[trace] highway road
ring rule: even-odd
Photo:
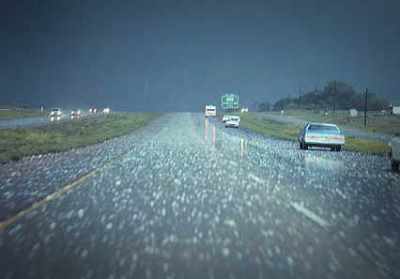
[[[61,121],[58,121],[50,122],[49,117],[45,116],[29,117],[14,118],[6,119],[0,119],[0,129],[8,129],[23,128],[27,128],[38,127],[47,125],[51,123],[54,124],[61,123],[66,121],[70,121],[70,116],[71,110],[66,110],[68,111],[64,111],[64,115],[62,117]],[[86,112],[82,112],[80,117],[82,118],[89,117],[97,117],[105,114],[102,113],[92,114],[90,114]]]
[[[346,152],[337,153],[324,150],[300,151],[295,143],[265,138],[242,129],[226,129],[215,120],[205,120],[201,114],[178,113],[165,115],[135,133],[97,145],[64,153],[38,156],[0,166],[0,278],[147,278],[210,278],[400,278],[400,175],[391,172],[386,158]]]
[[[49,122],[48,118],[46,117],[38,116],[40,117],[28,117],[18,118],[6,119],[0,120],[0,129],[11,128],[16,128],[33,127],[42,126],[48,124]]]

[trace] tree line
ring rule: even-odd
[[[273,104],[265,102],[258,104],[257,109],[260,111],[297,109],[318,110],[325,110],[327,111],[355,109],[359,110],[363,110],[365,105],[365,92],[356,92],[352,86],[342,81],[329,81],[322,90],[318,89],[311,91],[297,97],[287,97],[279,100]],[[372,92],[368,92],[368,110],[378,111],[390,108],[389,107],[389,102],[385,99]]]

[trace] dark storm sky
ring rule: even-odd
[[[239,92],[242,102],[250,104],[254,101],[268,100],[274,101],[281,97],[297,94],[299,89],[308,90],[323,86],[326,81],[336,79],[350,82],[358,90],[368,86],[373,91],[400,102],[400,1],[355,0],[321,1],[314,0],[288,1],[283,0],[237,1],[208,0],[186,1],[181,0],[105,1],[101,0],[63,1],[16,1],[1,1],[0,15],[0,103],[65,106],[109,105],[118,110],[199,110],[204,103],[218,103],[220,95],[225,92]]]

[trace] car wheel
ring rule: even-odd
[[[399,162],[394,160],[391,161],[391,166],[393,171],[398,171],[399,169]]]
[[[306,144],[303,144],[303,148],[304,150],[308,150],[309,148],[310,147]]]

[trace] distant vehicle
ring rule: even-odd
[[[216,115],[216,106],[210,105],[206,105],[205,108],[205,117],[215,117]]]
[[[63,115],[62,110],[59,108],[54,108],[52,109],[51,110],[49,114],[49,118],[51,122],[56,121],[62,120],[61,119]]]
[[[399,170],[400,160],[400,138],[398,137],[394,137],[396,138],[393,138],[389,144],[389,145],[391,149],[389,153],[389,157],[391,160],[391,166],[393,171],[397,171]]]
[[[392,110],[391,113],[395,115],[400,115],[400,106],[392,106]]]
[[[89,113],[97,113],[97,108],[90,108],[89,111]]]
[[[235,128],[239,128],[240,122],[240,117],[238,116],[230,116],[230,118],[225,122],[225,126],[226,128],[230,127]]]
[[[300,145],[300,149],[307,149],[314,146],[319,147],[330,147],[332,151],[341,152],[342,147],[345,143],[345,138],[338,127],[334,124],[318,123],[307,123],[300,133],[298,139]]]
[[[229,120],[232,116],[233,115],[224,115],[222,119],[223,124],[224,123]]]
[[[104,114],[109,114],[111,111],[111,109],[109,108],[104,108],[103,111]]]
[[[81,111],[79,110],[72,110],[70,114],[70,118],[71,120],[80,119],[81,113]]]

